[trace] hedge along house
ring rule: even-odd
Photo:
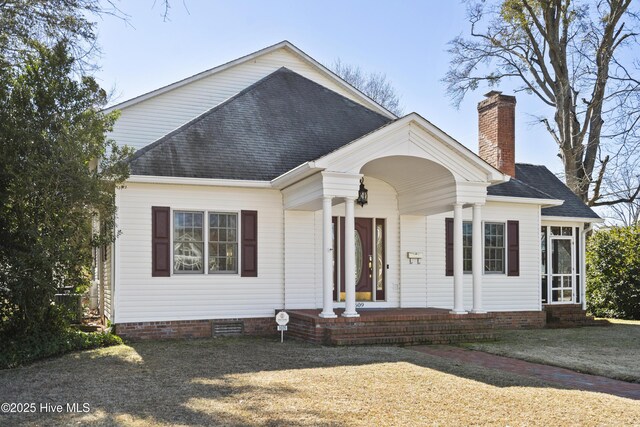
[[[600,218],[543,166],[515,163],[515,98],[491,91],[479,105],[480,150],[478,156],[415,112],[399,118],[365,96],[287,41],[112,107],[123,112],[110,137],[138,149],[131,163],[131,175],[125,187],[116,191],[120,235],[101,258],[101,308],[122,335],[134,338],[201,336],[230,332],[271,333],[275,328],[274,313],[284,308],[292,313],[291,334],[318,342],[343,343],[438,341],[437,336],[484,337],[495,327],[544,326],[546,315],[542,308],[558,305],[584,318],[584,231]],[[335,331],[360,327],[363,334],[359,339]]]

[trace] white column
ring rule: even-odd
[[[473,306],[472,313],[485,313],[482,307],[482,252],[482,204],[478,203],[473,205],[472,232],[472,264],[473,286]]]
[[[333,318],[337,317],[333,310],[333,250],[332,246],[333,242],[332,223],[332,197],[323,197],[323,215],[322,220],[323,234],[323,251],[322,255],[323,263],[323,310],[319,316],[325,318]]]
[[[359,315],[356,311],[356,307],[355,258],[355,239],[354,235],[355,231],[354,203],[355,197],[345,197],[345,234],[344,238],[345,244],[345,252],[344,256],[345,270],[345,310],[342,317],[358,317]]]
[[[462,208],[463,206],[460,202],[453,205],[454,209],[453,230],[453,247],[454,287],[454,306],[451,312],[453,314],[465,314],[463,303],[463,232]]]

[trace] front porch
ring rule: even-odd
[[[389,344],[407,345],[422,344],[445,344],[495,339],[495,331],[499,329],[529,329],[545,327],[546,316],[544,312],[536,311],[473,313],[463,315],[453,314],[448,309],[432,308],[393,308],[389,309],[360,309],[358,318],[341,316],[343,309],[336,310],[338,316],[334,318],[325,318],[320,316],[321,310],[288,310],[290,318],[288,326],[288,336],[318,344],[338,346],[346,345]]]

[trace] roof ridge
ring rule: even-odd
[[[207,117],[223,107],[247,94],[250,91],[263,84],[275,76],[275,75],[284,71],[290,72],[296,74],[296,73],[283,66],[250,85],[241,91],[218,104],[187,122],[165,135],[155,141],[136,151],[129,162],[131,162],[157,147],[174,135],[188,127]]]

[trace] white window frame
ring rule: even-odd
[[[501,275],[505,276],[508,270],[507,259],[508,233],[506,221],[487,220],[482,222],[482,274],[487,275],[496,276]],[[485,265],[486,257],[486,232],[485,224],[502,224],[504,232],[503,243],[503,271],[500,272],[496,271],[486,271]]]
[[[239,275],[241,268],[240,260],[241,244],[241,240],[240,236],[241,230],[240,223],[241,217],[240,212],[215,210],[206,211],[207,219],[207,228],[206,232],[207,236],[206,245],[206,266],[207,274],[220,275]],[[210,232],[210,224],[209,222],[210,214],[223,214],[228,215],[233,213],[236,217],[236,249],[237,250],[236,257],[236,271],[209,271],[209,244],[211,243],[209,234]]]
[[[215,276],[234,276],[241,277],[241,211],[237,210],[209,209],[195,208],[170,208],[170,244],[171,276],[190,277],[200,277],[208,275]],[[204,241],[203,258],[203,272],[174,271],[174,212],[195,212],[204,214],[203,223],[203,235]],[[237,271],[233,272],[221,271],[209,271],[209,213],[230,214],[235,214],[237,218]]]
[[[575,243],[576,229],[582,230],[579,226],[572,224],[543,223],[540,227],[546,227],[546,236],[547,252],[546,256],[547,268],[547,301],[544,305],[571,304],[576,304],[576,294],[578,286],[577,277],[582,275],[576,271],[576,256],[579,249]],[[568,289],[566,288],[553,288],[552,257],[553,247],[552,240],[571,240],[571,274],[557,274],[554,276],[560,276],[564,282],[564,277],[571,277],[571,284],[572,296],[570,301],[553,301],[553,290]],[[551,227],[566,227],[571,228],[572,232],[571,236],[553,236],[551,233]],[[543,274],[541,270],[540,279],[541,284]]]

